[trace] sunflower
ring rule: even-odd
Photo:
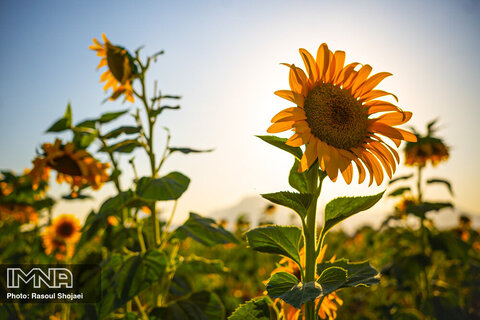
[[[121,94],[125,94],[125,99],[133,103],[134,102],[132,82],[137,72],[132,57],[125,48],[111,44],[111,43],[103,33],[102,36],[104,43],[100,43],[96,38],[93,38],[94,45],[90,45],[89,49],[97,51],[97,56],[102,57],[98,66],[97,70],[104,66],[108,66],[108,69],[101,76],[101,81],[106,83],[104,87],[105,91],[112,87],[113,93],[110,99],[113,100],[117,99]]]
[[[418,166],[423,167],[430,161],[434,167],[440,162],[448,160],[449,156],[449,149],[440,138],[428,136],[425,137],[417,136],[417,142],[408,142],[405,147],[405,164],[408,166]]]
[[[32,206],[27,204],[13,203],[0,203],[0,220],[9,220],[11,219],[23,223],[31,223],[38,224],[38,213]]]
[[[412,116],[412,112],[405,112],[395,105],[377,98],[390,95],[397,99],[395,95],[384,91],[374,89],[384,78],[392,74],[385,72],[378,73],[369,77],[372,70],[371,65],[364,65],[357,71],[355,70],[359,63],[352,63],[344,66],[345,52],[341,51],[331,52],[326,44],[322,44],[317,51],[316,59],[305,49],[299,50],[308,74],[294,65],[286,64],[290,69],[289,80],[290,90],[278,90],[275,94],[298,105],[285,109],[273,117],[272,124],[267,131],[271,133],[277,133],[292,129],[296,133],[286,141],[287,145],[296,147],[307,145],[299,166],[299,172],[304,172],[318,159],[321,169],[325,171],[332,181],[336,181],[339,169],[348,185],[352,180],[354,162],[359,172],[359,184],[365,180],[367,170],[370,174],[370,186],[374,178],[378,185],[384,180],[383,168],[391,179],[399,159],[397,152],[377,135],[388,137],[398,148],[401,140],[416,141],[415,135],[407,131],[392,127],[407,122]],[[374,113],[384,113],[376,118],[370,118]]]
[[[66,256],[69,257],[73,256],[74,248],[75,243],[79,240],[81,235],[80,230],[81,229],[79,220],[73,214],[62,214],[53,220],[51,225],[45,229],[42,235],[43,242],[46,254],[56,253],[57,259],[62,259]]]
[[[46,143],[42,145],[44,154],[37,157],[32,161],[34,166],[29,174],[33,185],[33,189],[37,189],[40,182],[48,180],[51,168],[57,171],[57,182],[62,184],[63,180],[71,185],[72,195],[75,197],[80,189],[87,185],[94,189],[98,189],[110,179],[106,171],[109,166],[109,163],[102,163],[95,159],[84,149],[76,150],[74,144],[70,142],[62,146],[61,140],[57,139],[54,144]]]
[[[343,304],[343,300],[339,298],[337,294],[334,292],[329,294],[323,299],[322,303],[318,309],[318,314],[322,320],[327,318],[330,320],[335,319],[337,315],[338,306]],[[272,275],[279,272],[287,272],[296,276],[301,282],[301,272],[297,264],[292,260],[288,258],[282,258],[279,263],[280,266],[272,271]],[[279,298],[275,299],[275,303],[279,303],[286,320],[295,320],[299,318],[300,310],[283,301]],[[324,245],[317,259],[317,263],[319,263],[323,260],[327,246]],[[302,248],[300,255],[302,265],[305,266],[305,250]],[[321,298],[315,300],[316,309]],[[332,262],[335,260],[335,256],[330,261]]]

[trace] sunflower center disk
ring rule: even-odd
[[[123,84],[124,82],[125,70],[124,65],[126,57],[125,54],[121,48],[111,45],[107,46],[107,52],[106,57],[108,66],[111,72],[116,79],[118,81]]]
[[[314,136],[334,147],[348,150],[348,149],[361,146],[364,141],[367,134],[367,117],[360,102],[353,97],[349,92],[331,84],[320,84],[311,91],[306,98],[304,108],[309,126]]]
[[[71,223],[66,222],[61,224],[60,224],[57,229],[57,233],[63,238],[67,238],[71,236],[73,233],[74,229]]]
[[[64,155],[56,158],[50,163],[50,166],[54,169],[61,173],[67,174],[73,176],[81,176],[82,174],[81,170],[79,166],[76,161],[69,156],[68,155]]]

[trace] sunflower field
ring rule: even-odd
[[[284,88],[275,92],[284,105],[264,120],[266,133],[259,132],[255,139],[266,147],[276,149],[294,165],[284,168],[291,189],[260,194],[268,203],[257,222],[240,212],[230,220],[191,212],[181,224],[175,222],[184,193],[188,191],[191,180],[181,169],[167,170],[165,164],[176,165],[171,156],[186,156],[192,162],[203,153],[215,154],[215,149],[174,145],[176,131],[163,127],[165,114],[180,112],[181,96],[162,92],[157,80],[150,77],[152,67],[164,57],[164,51],[149,51],[149,47],[129,48],[102,33],[89,44],[90,54],[97,56],[100,81],[107,96],[96,117],[74,120],[75,102],[67,105],[64,114],[52,120],[36,150],[30,166],[20,173],[2,167],[0,175],[0,259],[1,281],[0,319],[97,319],[216,320],[419,319],[480,319],[480,236],[468,215],[460,215],[457,227],[439,228],[433,218],[446,210],[455,210],[455,186],[447,179],[431,174],[439,164],[447,163],[455,150],[441,136],[443,119],[427,120],[425,129],[408,126],[416,112],[401,109],[396,94],[380,89],[381,81],[393,75],[388,72],[373,73],[370,64],[356,62],[342,50],[334,50],[325,43],[317,44],[317,51],[298,50],[303,66],[283,62]],[[396,203],[393,207],[381,209],[388,213],[378,227],[364,226],[348,233],[341,228],[355,215],[375,207],[382,198]],[[355,184],[387,186],[381,193],[353,196],[347,193],[323,204],[325,181],[333,184],[344,183],[347,188]],[[50,273],[28,273],[24,268],[39,271],[41,265],[74,275],[73,286],[57,284],[69,278],[52,278]],[[93,198],[100,204],[84,216],[64,208]],[[450,195],[441,201],[429,198],[426,192],[432,188],[442,188]],[[280,206],[293,214],[289,224],[277,224]],[[99,191],[108,185],[115,191],[104,198]],[[35,291],[43,285],[56,289],[56,295],[48,296],[49,290]],[[62,184],[68,186],[67,195],[52,191]],[[122,102],[122,109],[106,108],[112,102]],[[9,278],[12,271],[22,269],[19,278]],[[67,204],[59,213],[55,208],[60,201]],[[407,174],[394,174],[401,165]],[[25,286],[12,285],[17,279]],[[259,159],[268,163],[277,159]],[[148,167],[146,175],[139,167]]]

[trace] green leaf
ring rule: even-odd
[[[302,193],[298,193],[290,192],[284,191],[286,192],[279,192],[275,193],[263,194],[261,196],[266,199],[272,202],[289,208],[293,210],[299,214],[302,218],[306,218],[308,208],[313,198],[312,194]]]
[[[351,287],[363,286],[367,287],[379,283],[379,275],[378,271],[371,266],[368,261],[358,262],[351,262],[346,259],[342,259],[332,262],[325,262],[317,264],[317,274],[321,276],[325,271],[333,267],[341,268],[342,270],[346,270],[346,278],[343,284],[338,288]]]
[[[251,300],[244,304],[241,304],[232,314],[227,320],[270,320],[270,312],[268,303],[266,297],[261,297],[259,298],[255,298]]]
[[[136,194],[143,199],[161,201],[176,200],[180,198],[182,194],[186,191],[190,183],[190,179],[184,175],[178,172],[172,172],[165,176],[157,179],[153,179],[149,177],[143,177],[137,182]]]
[[[289,226],[281,226],[276,225],[272,226],[259,227],[252,229],[246,233],[248,243],[252,249],[262,252],[268,253],[279,254],[287,257],[293,260],[300,266],[300,258],[299,253],[302,241],[302,232],[299,227]]]
[[[64,116],[58,120],[52,125],[50,127],[46,132],[60,132],[71,128],[72,122],[72,118],[71,107],[70,103],[68,103]]]
[[[165,271],[168,261],[165,253],[155,250],[150,250],[144,253],[130,257],[124,261],[119,257],[102,268],[102,288],[104,288],[101,301],[97,305],[100,316],[102,319],[112,311],[122,306],[144,290],[150,287],[161,279]]]
[[[257,137],[270,144],[274,146],[290,153],[296,157],[299,161],[301,159],[303,154],[302,150],[298,147],[294,147],[286,145],[287,138],[281,138],[274,136],[269,136],[265,135],[267,136],[257,136]]]
[[[122,126],[112,130],[103,136],[105,139],[109,139],[116,138],[122,134],[134,134],[140,132],[141,128],[140,127],[128,126]]]
[[[446,180],[438,178],[433,178],[435,179],[431,179],[427,180],[427,183],[430,184],[434,184],[438,183],[446,185],[446,186],[453,197],[454,193],[450,182]]]
[[[283,300],[298,309],[306,302],[313,301],[322,294],[322,289],[320,285],[314,281],[305,283],[298,280],[296,276],[286,272],[279,272],[272,275],[267,285],[267,291],[269,296],[273,298],[279,298]]]
[[[86,120],[71,129],[74,133],[73,142],[77,148],[81,149],[85,149],[93,143],[97,137],[98,133],[95,127],[95,122],[90,120]]]
[[[453,208],[453,204],[449,202],[424,202],[417,205],[411,205],[407,206],[406,211],[419,217],[424,217],[427,212],[432,211],[438,211],[445,208]]]
[[[321,294],[324,296],[329,294],[343,287],[347,280],[347,271],[343,268],[336,266],[332,266],[322,271],[317,281],[321,286]]]
[[[190,237],[204,245],[210,247],[218,244],[235,243],[239,243],[238,239],[236,239],[234,235],[217,224],[213,219],[207,218],[191,212],[188,220],[181,226],[175,230],[175,235],[177,238],[184,239]]]
[[[180,109],[180,106],[179,105],[175,106],[163,106],[159,108],[150,111],[150,117],[155,117],[162,113],[163,111],[168,109],[172,110],[176,110]]]
[[[322,233],[325,234],[338,223],[355,214],[366,210],[370,208],[378,202],[383,196],[384,192],[382,192],[376,195],[360,197],[344,197],[338,198],[333,200],[328,203],[325,209],[325,223],[323,228]]]
[[[185,299],[178,300],[170,304],[166,307],[155,308],[150,312],[149,317],[150,320],[223,320],[225,317],[225,310],[220,298],[213,292],[202,291],[194,293]]]
[[[290,171],[289,176],[289,183],[290,185],[301,193],[308,193],[307,181],[307,177],[305,173],[302,173],[298,172],[299,160],[295,157],[295,161]]]
[[[181,264],[178,268],[177,271],[192,275],[195,274],[222,274],[227,272],[228,270],[224,265],[223,260],[214,259],[214,260],[196,256],[192,255],[184,259]]]
[[[394,183],[398,181],[405,180],[407,180],[411,178],[412,176],[413,178],[413,174],[411,174],[409,175],[401,176],[396,178],[389,181],[389,185]]]
[[[396,189],[389,194],[388,195],[389,197],[393,197],[403,195],[406,191],[410,191],[412,189],[409,187],[401,187]]]
[[[117,112],[111,112],[102,114],[98,121],[103,124],[114,120],[123,115],[129,111],[128,109],[125,110]]]
[[[170,149],[169,147],[169,152],[172,153],[176,152],[180,152],[184,154],[195,153],[205,153],[213,151],[215,149],[211,149],[203,150],[180,147],[171,147]]]
[[[141,143],[134,139],[131,139],[122,141],[110,146],[105,146],[99,149],[99,152],[115,152],[126,153],[130,153],[136,148],[142,146]]]

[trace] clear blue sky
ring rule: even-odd
[[[264,134],[272,115],[289,105],[272,93],[288,87],[287,71],[279,62],[293,62],[301,66],[298,47],[314,51],[324,41],[333,49],[346,51],[348,63],[355,61],[372,64],[374,72],[389,71],[395,75],[382,82],[381,88],[399,96],[401,107],[414,113],[411,123],[419,128],[434,117],[440,117],[442,126],[440,133],[452,148],[451,160],[426,173],[432,176],[444,176],[452,181],[456,190],[456,203],[461,210],[479,214],[478,204],[480,174],[477,167],[480,156],[479,143],[480,31],[480,3],[474,0],[444,1],[111,1],[4,1],[0,2],[0,155],[0,168],[19,170],[29,166],[40,143],[54,140],[54,136],[42,134],[46,128],[63,113],[66,103],[71,100],[75,122],[123,107],[120,103],[100,103],[105,98],[96,68],[99,59],[88,48],[93,38],[105,32],[112,42],[133,50],[144,43],[146,54],[165,48],[166,53],[152,69],[149,80],[158,79],[163,92],[182,95],[182,110],[166,114],[159,124],[171,127],[174,145],[217,149],[211,154],[172,157],[164,172],[179,170],[192,177],[191,187],[180,204],[179,220],[190,210],[205,213],[237,201],[245,195],[288,189],[287,175],[293,159],[257,140],[253,135]],[[343,194],[372,194],[386,187],[348,186],[341,183],[326,183],[326,199]],[[77,203],[59,205],[61,211],[88,211]],[[433,190],[429,196],[442,199],[448,195],[441,190]],[[158,130],[157,148],[162,148],[163,134]],[[104,196],[112,190],[107,188],[100,194]],[[401,167],[397,175],[409,170]],[[84,206],[92,206],[96,203],[86,202]]]

